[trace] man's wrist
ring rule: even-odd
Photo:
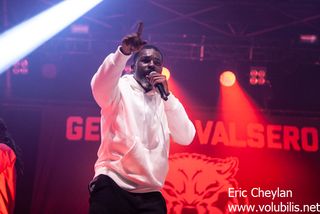
[[[124,53],[122,54],[129,56],[127,55],[131,55],[131,52],[129,51],[124,50],[124,49],[121,45],[120,48],[121,53]]]

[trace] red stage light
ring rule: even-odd
[[[251,77],[250,80],[249,80],[251,85],[255,85],[258,84],[258,79],[255,77]]]
[[[262,78],[266,77],[266,71],[264,70],[259,70],[258,75],[261,79]]]
[[[28,74],[29,72],[29,63],[28,59],[23,59],[19,61],[13,66],[12,70],[13,74],[17,75],[22,74]]]
[[[311,34],[303,34],[305,35],[300,35],[300,42],[304,43],[308,43],[312,44],[317,42],[318,38],[317,35]]]
[[[249,81],[251,85],[264,85],[266,83],[267,79],[267,74],[266,67],[261,67],[252,66],[249,73],[250,74]]]
[[[258,76],[258,71],[254,69],[250,71],[250,75],[251,77],[255,77]]]
[[[229,87],[233,85],[234,85],[234,84],[236,80],[236,78],[235,74],[231,71],[224,71],[220,76],[220,83],[224,86]]]
[[[259,86],[260,85],[264,85],[266,82],[267,81],[263,78],[259,78],[258,81]]]

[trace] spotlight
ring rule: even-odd
[[[98,4],[102,2],[102,0],[70,0],[68,1],[63,1],[49,9],[18,25],[0,35],[0,74],[3,72],[20,59],[26,56],[66,27]]]
[[[165,75],[167,80],[169,80],[170,76],[170,72],[168,68],[164,67],[163,66],[162,73],[164,75]]]
[[[236,80],[236,78],[235,74],[231,71],[224,71],[220,76],[220,83],[224,86],[229,87],[233,85],[234,85],[234,84]]]
[[[253,66],[255,67],[251,67],[250,71],[249,75],[250,73],[249,83],[252,85],[264,85],[266,82],[267,73],[266,71],[266,67],[257,67]]]
[[[258,79],[254,77],[251,77],[249,80],[249,81],[251,85],[255,85],[258,84]]]
[[[29,72],[29,61],[27,59],[23,59],[19,61],[15,64],[14,65],[12,69],[13,74],[17,75],[22,74],[28,74]]]
[[[316,43],[318,39],[317,35],[311,34],[302,34],[304,35],[300,35],[300,42],[303,43],[307,43],[312,44]]]

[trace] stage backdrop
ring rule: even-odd
[[[319,130],[320,118],[289,114],[283,111],[281,114],[259,113],[265,119],[250,121],[250,119],[238,121],[228,120],[215,110],[205,109],[191,109],[191,119],[196,126],[197,132],[193,143],[189,146],[179,146],[172,141],[170,159],[170,169],[165,186],[162,191],[166,199],[169,213],[251,213],[253,211],[262,213],[273,212],[291,213],[303,210],[319,211],[320,201],[319,190],[320,170],[319,151]],[[100,140],[99,129],[99,111],[97,107],[55,106],[42,109],[41,127],[37,152],[36,172],[34,181],[31,214],[42,214],[87,213],[89,196],[87,186],[94,174],[93,168]]]

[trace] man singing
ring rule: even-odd
[[[107,56],[93,77],[91,83],[93,96],[101,109],[101,142],[98,152],[98,158],[95,164],[95,175],[89,186],[90,192],[90,214],[163,214],[167,213],[165,201],[160,191],[164,183],[168,169],[169,145],[171,136],[173,141],[182,145],[187,145],[191,143],[195,134],[194,126],[188,117],[184,108],[177,98],[170,92],[165,76],[161,74],[163,63],[163,55],[157,47],[147,44],[141,39],[142,23],[140,23],[137,33],[131,34],[124,37],[121,44],[114,53]],[[121,76],[127,62],[133,54],[133,67],[134,74]]]

